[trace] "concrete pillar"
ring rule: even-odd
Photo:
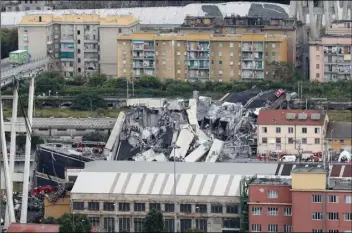
[[[14,167],[16,152],[16,124],[17,120],[18,100],[18,82],[14,85],[13,98],[12,114],[11,125],[11,135],[10,150],[10,154],[9,167],[11,178],[11,193],[13,193],[13,181]],[[6,229],[9,225],[9,218],[8,205],[6,205],[5,220],[5,227]]]
[[[5,178],[7,197],[7,202],[9,213],[9,223],[13,223],[16,221],[15,218],[13,201],[12,190],[12,182],[7,153],[7,148],[5,134],[4,125],[3,106],[1,98],[0,99],[0,131],[1,143],[3,159],[3,163]]]
[[[29,186],[30,167],[31,145],[31,138],[32,126],[33,116],[34,94],[34,78],[30,78],[29,87],[28,108],[28,115],[27,113],[29,127],[28,128],[29,132],[27,132],[25,151],[25,159],[24,174],[23,187],[22,202],[22,206],[20,223],[26,223],[27,221],[28,198]]]

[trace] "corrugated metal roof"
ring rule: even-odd
[[[113,173],[105,172],[101,173],[91,172],[80,172],[76,181],[72,193],[79,194],[111,194],[134,195],[173,195],[173,190],[174,174],[170,173]],[[242,175],[214,174],[176,174],[177,185],[176,190],[176,194],[190,196],[194,195],[211,196],[239,196],[239,186]]]
[[[144,162],[122,161],[95,161],[86,163],[84,171],[80,173],[72,190],[72,194],[120,194],[127,195],[131,194],[160,195],[172,195],[173,185],[173,168],[174,164],[171,162]],[[194,163],[176,162],[177,195],[202,195],[225,196],[239,196],[239,182],[242,176],[259,174],[264,175],[274,175],[276,170],[277,164],[217,163]]]

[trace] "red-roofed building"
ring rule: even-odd
[[[301,145],[301,152],[321,152],[324,148],[324,140],[327,132],[328,118],[327,113],[319,110],[260,110],[257,121],[258,129],[258,153],[269,154],[273,152],[291,154],[298,154],[298,149]]]
[[[22,224],[14,223],[10,225],[7,231],[8,233],[15,232],[57,232],[55,233],[59,232],[59,225],[55,224]]]

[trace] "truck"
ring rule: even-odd
[[[9,61],[13,66],[14,67],[20,65],[22,65],[29,62],[30,58],[29,59],[29,54],[27,50],[15,50],[17,51],[10,52],[9,57]]]

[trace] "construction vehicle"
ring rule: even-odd
[[[14,67],[28,63],[30,59],[30,56],[27,50],[15,50],[17,51],[10,52],[9,57],[9,61],[12,65]]]

